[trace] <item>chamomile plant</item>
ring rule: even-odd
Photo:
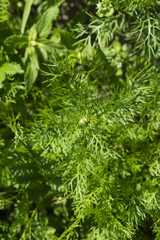
[[[159,0],[147,0],[123,0],[55,1],[47,0],[25,1],[5,1],[0,2],[0,36],[0,193],[0,239],[19,240],[79,240],[145,240],[160,239],[159,213],[160,205],[160,185],[159,181],[160,173],[160,110],[159,27]]]

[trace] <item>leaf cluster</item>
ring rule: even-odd
[[[25,3],[21,1],[0,1],[3,10],[0,14],[0,127],[0,238],[15,240],[33,239],[38,240],[72,240],[84,239],[89,240],[154,239],[158,240],[160,236],[159,224],[160,194],[159,190],[160,166],[160,110],[159,41],[159,1],[138,0],[126,1],[121,0],[81,1],[54,1],[30,0]]]

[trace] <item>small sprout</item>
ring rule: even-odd
[[[37,44],[37,42],[36,41],[32,41],[29,43],[33,46],[36,46]]]
[[[82,118],[79,122],[80,125],[83,125],[87,123],[87,119],[86,118]]]

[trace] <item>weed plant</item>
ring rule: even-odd
[[[93,0],[86,1],[58,0],[35,0],[19,1],[0,0],[0,180],[0,240],[8,240],[130,240],[160,240],[160,234],[160,91],[160,76],[159,69],[160,47],[160,0]]]

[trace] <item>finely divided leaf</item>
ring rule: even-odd
[[[26,36],[12,35],[5,39],[4,44],[13,49],[14,48],[20,49],[25,48],[28,44],[28,37]]]

